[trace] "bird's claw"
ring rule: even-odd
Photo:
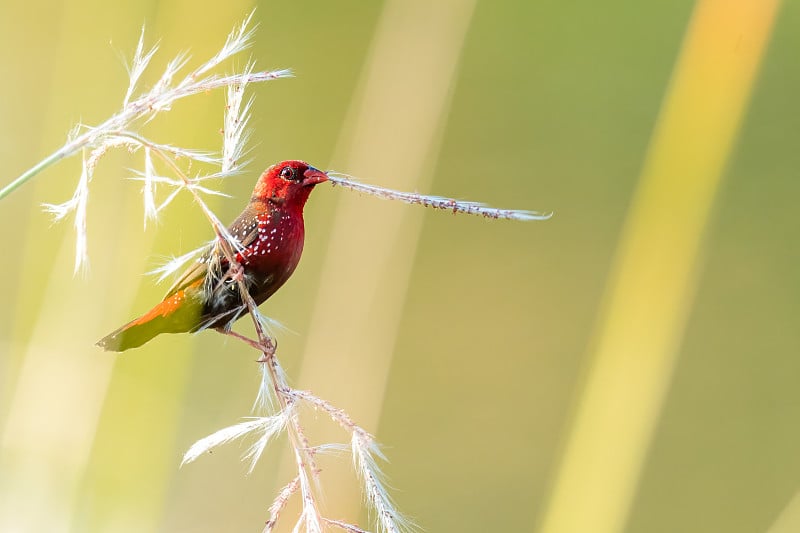
[[[277,340],[273,338],[274,339],[266,339],[263,343],[259,343],[260,349],[262,356],[255,361],[258,363],[265,363],[270,361],[277,351]]]
[[[244,268],[240,263],[236,262],[229,267],[229,275],[230,279],[236,282],[240,282],[244,280]]]

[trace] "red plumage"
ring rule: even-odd
[[[236,260],[242,267],[245,284],[257,305],[261,304],[283,285],[295,270],[302,254],[304,239],[303,208],[314,186],[327,180],[327,175],[302,161],[290,160],[271,166],[259,178],[247,207],[228,228],[229,233],[241,243],[241,250],[236,253]],[[142,345],[160,333],[175,333],[196,331],[211,327],[227,328],[247,311],[236,284],[227,276],[229,263],[215,243],[196,262],[184,272],[168,291],[163,301],[142,316],[132,321],[100,340],[97,344],[107,350],[122,351]]]

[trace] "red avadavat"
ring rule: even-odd
[[[258,180],[249,203],[227,230],[242,245],[235,253],[235,260],[241,267],[240,272],[231,272],[229,262],[217,244],[213,246],[172,285],[163,301],[142,316],[123,326],[98,342],[98,346],[111,351],[123,351],[140,346],[161,333],[192,332],[207,328],[227,328],[248,310],[243,302],[235,278],[241,276],[257,306],[265,301],[285,283],[294,271],[300,259],[304,242],[303,208],[314,186],[328,180],[327,175],[302,161],[290,160],[272,166],[266,170]]]

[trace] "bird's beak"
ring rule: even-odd
[[[326,173],[310,166],[304,173],[303,176],[304,178],[302,184],[304,186],[311,186],[327,181],[328,177]]]

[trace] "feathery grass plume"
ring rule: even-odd
[[[216,241],[212,240],[203,245],[188,252],[180,256],[170,258],[159,267],[147,272],[148,275],[158,275],[157,283],[163,282],[166,279],[174,275],[183,268],[186,263],[207,251],[209,247]]]
[[[544,212],[524,210],[499,209],[490,207],[478,202],[463,201],[445,197],[425,195],[417,193],[403,192],[360,182],[352,176],[334,171],[328,171],[328,178],[331,183],[352,190],[385,199],[396,200],[411,204],[416,204],[437,209],[449,210],[455,213],[462,213],[482,216],[495,219],[508,219],[524,221],[537,220],[546,220],[552,217],[553,212]]]
[[[253,16],[252,11],[240,25],[231,32],[218,53],[181,78],[179,74],[189,62],[188,54],[180,54],[168,63],[162,75],[149,91],[140,92],[138,86],[141,77],[150,64],[158,49],[157,45],[145,51],[143,27],[132,62],[128,67],[129,85],[122,100],[122,109],[97,126],[80,125],[69,135],[65,144],[0,190],[0,200],[48,167],[65,158],[80,153],[84,153],[83,169],[72,199],[60,205],[48,204],[44,206],[58,221],[73,212],[75,217],[76,243],[75,271],[81,271],[88,263],[86,240],[86,208],[88,200],[88,187],[95,166],[107,149],[126,145],[134,150],[147,146],[144,176],[145,180],[145,212],[147,218],[153,218],[154,206],[152,171],[152,156],[157,156],[174,169],[179,168],[175,160],[180,157],[193,161],[218,163],[222,170],[213,177],[224,177],[240,167],[236,163],[241,155],[241,141],[246,140],[245,128],[247,121],[236,118],[231,119],[236,126],[225,144],[222,156],[209,157],[206,153],[170,147],[154,142],[138,134],[137,129],[171,107],[172,103],[186,97],[223,87],[240,87],[242,92],[247,83],[267,81],[291,76],[289,69],[254,72],[252,63],[248,63],[244,72],[228,75],[213,73],[224,61],[250,47],[254,33],[250,23]],[[211,190],[198,185],[206,177],[181,180],[185,185],[174,190],[184,188],[211,194]],[[174,191],[158,208],[165,208],[178,192]],[[247,113],[249,102],[242,106],[236,103],[237,111]],[[85,151],[92,153],[87,161]]]
[[[272,531],[289,499],[296,494],[300,495],[301,510],[292,531],[322,532],[325,525],[355,532],[365,531],[358,526],[323,516],[317,503],[323,491],[315,456],[323,451],[344,449],[342,444],[311,445],[300,422],[298,406],[303,403],[325,412],[350,435],[351,446],[357,473],[363,480],[366,499],[377,518],[377,524],[380,531],[395,533],[412,530],[412,526],[397,510],[389,497],[375,460],[380,454],[371,435],[355,423],[347,413],[309,392],[292,388],[278,359],[274,342],[266,333],[265,324],[243,280],[240,276],[236,280],[242,298],[255,326],[258,339],[251,339],[235,332],[223,329],[218,330],[242,341],[262,353],[261,363],[262,379],[254,407],[254,411],[264,411],[270,414],[223,429],[195,443],[186,454],[184,463],[194,460],[205,451],[231,440],[261,431],[261,435],[245,456],[251,459],[251,470],[277,429],[285,431],[297,468],[296,476],[281,490],[270,508],[270,516],[263,531]],[[233,259],[228,243],[220,241],[222,252]]]
[[[268,533],[273,530],[281,513],[291,497],[298,489],[300,481],[299,476],[297,476],[285,486],[279,493],[268,510],[270,517],[265,526],[263,533]]]
[[[286,410],[272,416],[264,417],[259,417],[224,428],[194,443],[184,455],[180,466],[193,462],[201,455],[221,445],[251,433],[260,432],[262,437],[247,451],[245,457],[253,460],[252,464],[255,464],[266,446],[267,442],[284,428],[292,411]]]
[[[156,220],[158,215],[158,210],[155,204],[155,195],[154,191],[155,187],[155,171],[152,160],[151,149],[148,147],[145,148],[145,169],[143,178],[144,184],[142,192],[144,203],[144,224],[145,230],[148,219],[152,220]]]
[[[367,531],[362,529],[357,526],[338,520],[328,519],[324,519],[325,522],[349,533],[368,533]]]
[[[384,458],[373,441],[364,439],[358,432],[353,432],[351,441],[354,464],[358,473],[364,484],[367,501],[375,509],[380,529],[386,533],[397,533],[402,530],[409,530],[411,526],[407,519],[399,513],[391,499],[382,481],[383,475],[375,460],[375,455]]]
[[[241,160],[245,154],[245,148],[250,136],[250,131],[247,127],[250,116],[250,111],[253,101],[252,95],[245,103],[243,98],[248,79],[254,68],[254,64],[250,61],[243,70],[241,83],[228,86],[226,96],[226,106],[222,162],[221,161],[222,173],[231,173],[247,163]]]
[[[373,436],[357,424],[353,420],[345,411],[318,397],[307,391],[294,390],[290,392],[296,399],[304,401],[313,407],[324,411],[338,424],[351,435],[351,442],[350,446],[356,471],[364,484],[364,493],[370,506],[376,513],[381,530],[387,532],[413,531],[416,527],[410,520],[399,512],[388,493],[383,480],[384,476],[377,463],[376,458],[386,460],[374,440]]]
[[[54,221],[59,221],[66,217],[70,212],[75,212],[74,225],[76,235],[74,273],[81,271],[85,272],[88,267],[88,252],[86,222],[86,212],[92,168],[88,164],[85,152],[83,150],[82,169],[78,184],[71,199],[61,204],[42,204],[45,210],[53,215]]]
[[[140,37],[134,55],[132,62],[130,66],[126,65],[129,77],[129,85],[123,101],[123,107],[127,107],[128,104],[139,79],[157,50],[159,45],[153,46],[149,51],[143,53],[144,47],[145,26],[143,25],[140,33]]]

